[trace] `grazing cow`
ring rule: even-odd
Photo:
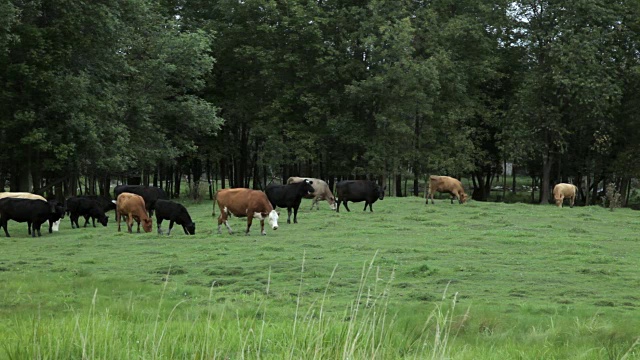
[[[319,211],[318,201],[325,200],[329,203],[331,210],[336,210],[336,203],[335,198],[332,193],[328,185],[324,180],[313,178],[291,177],[287,180],[287,184],[289,184],[301,182],[305,179],[311,181],[314,191],[312,194],[306,195],[302,197],[306,198],[313,199],[311,210],[316,206]]]
[[[137,232],[140,233],[140,224],[142,221],[144,232],[151,232],[152,228],[152,219],[147,216],[145,205],[143,197],[135,194],[125,192],[118,195],[116,202],[116,220],[118,224],[118,232],[122,231],[120,225],[121,219],[124,215],[126,221],[129,233],[132,233],[133,219],[138,223]]]
[[[95,227],[96,218],[100,224],[107,227],[108,218],[105,214],[103,207],[99,202],[87,197],[71,197],[66,200],[66,208],[70,218],[72,228],[79,228],[78,220],[80,216],[83,216],[85,220],[84,227],[87,227],[90,218],[92,219],[93,227]]]
[[[0,192],[0,199],[9,197],[10,198],[18,198],[36,200],[41,200],[46,201],[48,200],[39,195],[26,192]]]
[[[8,220],[13,220],[17,222],[28,222],[28,233],[34,238],[37,232],[38,236],[41,236],[41,226],[44,222],[49,221],[49,232],[52,232],[53,223],[61,218],[64,214],[64,208],[55,201],[47,202],[48,201],[26,199],[22,198],[4,198],[0,200],[0,228],[3,228],[6,236],[10,237],[7,227]]]
[[[429,198],[430,196],[432,204],[434,204],[434,192],[449,193],[451,196],[451,204],[453,204],[453,199],[457,198],[460,204],[466,202],[467,195],[464,191],[462,183],[458,180],[454,178],[447,176],[441,176],[431,175],[429,178],[429,187],[427,196],[426,200],[426,204],[428,204]]]
[[[143,197],[149,216],[153,216],[153,212],[155,208],[155,204],[158,199],[168,200],[169,198],[164,190],[156,187],[139,185],[117,185],[114,190],[116,199],[121,193],[125,192],[129,193],[136,194]]]
[[[278,230],[278,214],[274,209],[266,195],[261,191],[242,188],[236,188],[232,189],[219,189],[214,196],[213,205],[213,214],[215,217],[215,205],[217,201],[221,213],[218,219],[218,233],[221,233],[221,224],[224,223],[231,235],[232,230],[228,222],[229,215],[233,215],[239,217],[247,217],[247,224],[246,235],[248,235],[254,218],[260,220],[261,228],[261,234],[266,235],[264,228],[264,220],[267,218],[273,230]]]
[[[577,186],[572,184],[564,183],[560,183],[555,185],[553,189],[553,193],[556,205],[559,207],[563,207],[563,201],[566,197],[570,199],[570,207],[572,208],[574,205],[575,199],[578,192]]]
[[[162,235],[163,233],[161,227],[162,221],[166,219],[170,220],[168,234],[169,236],[175,222],[183,227],[185,234],[190,235],[195,235],[195,224],[192,220],[187,210],[183,205],[172,201],[159,199],[156,203],[156,215],[158,234]]]
[[[340,204],[343,203],[346,210],[350,211],[347,205],[347,201],[358,202],[365,201],[365,206],[363,210],[365,212],[368,205],[372,213],[372,204],[378,200],[378,199],[383,200],[386,186],[381,187],[373,181],[365,180],[344,180],[336,183],[336,192],[338,200],[337,207],[337,212],[339,212]]]
[[[283,185],[271,184],[264,190],[273,208],[279,207],[283,208],[287,208],[288,214],[287,224],[291,224],[290,220],[292,209],[294,213],[294,223],[297,223],[297,213],[303,196],[307,196],[313,194],[314,190],[312,181],[308,180],[304,180],[300,182]]]

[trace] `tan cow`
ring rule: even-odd
[[[0,192],[0,199],[9,197],[10,198],[19,198],[35,200],[42,200],[47,201],[44,197],[39,195],[26,192]]]
[[[312,187],[314,188],[314,192],[311,194],[302,197],[309,199],[313,199],[311,210],[316,206],[319,211],[318,201],[325,200],[329,203],[331,210],[336,210],[336,202],[335,198],[326,182],[320,179],[303,177],[291,177],[287,180],[287,184],[297,183],[306,180],[312,181]]]
[[[434,204],[434,192],[447,193],[451,194],[451,204],[453,204],[453,199],[457,198],[460,204],[464,203],[467,199],[467,195],[464,191],[462,184],[459,180],[448,176],[441,176],[431,175],[429,178],[429,190],[427,195],[426,204],[428,204],[429,198],[430,196],[432,204]]]
[[[559,183],[553,187],[553,193],[555,202],[558,207],[563,207],[563,201],[566,197],[570,199],[570,207],[572,208],[574,205],[575,199],[578,192],[577,186],[572,184],[564,183]]]
[[[138,223],[137,232],[140,233],[140,225],[141,221],[145,232],[151,232],[152,228],[152,219],[147,214],[144,199],[138,195],[124,192],[118,195],[116,202],[116,220],[118,224],[118,232],[121,232],[121,217],[125,217],[129,233],[132,233],[133,219]]]
[[[236,188],[232,189],[219,189],[214,196],[213,205],[213,214],[215,217],[215,206],[217,202],[221,213],[218,218],[218,233],[221,233],[221,224],[224,223],[228,230],[229,234],[232,234],[232,230],[228,222],[229,215],[233,215],[239,217],[247,217],[247,224],[246,235],[248,235],[254,218],[260,220],[261,228],[261,234],[266,235],[264,228],[264,220],[268,218],[269,223],[274,231],[278,229],[278,214],[273,208],[265,193],[261,191],[243,188]]]

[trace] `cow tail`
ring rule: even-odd
[[[215,210],[217,199],[218,192],[216,191],[213,196],[213,203],[212,216],[215,217]]]

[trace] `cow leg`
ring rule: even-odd
[[[252,224],[253,216],[249,215],[247,217],[247,226],[246,233],[244,233],[248,236],[250,235],[249,231]]]
[[[295,224],[299,223],[297,221],[297,217],[298,207],[295,207],[293,208],[294,212],[294,224]]]
[[[163,219],[156,218],[157,222],[157,229],[158,235],[162,235],[163,233],[162,229],[161,228],[161,224],[163,220]]]
[[[573,208],[575,200],[575,196],[571,197],[570,198],[570,208]]]
[[[92,217],[92,224],[95,229],[96,226],[95,221],[95,217]]]
[[[339,210],[341,202],[338,198],[336,208],[336,212],[339,212]]]
[[[185,225],[182,225],[184,233],[186,234],[184,235],[189,235],[189,233]]]
[[[6,219],[0,218],[0,229],[1,227],[4,231],[7,238],[11,236],[9,234],[8,232],[7,225],[8,221]]]
[[[174,220],[170,220],[169,228],[167,236],[168,234],[169,236],[172,229],[174,224]]]
[[[89,217],[91,216],[87,215],[83,215],[83,216],[85,220],[85,222],[83,226],[84,227],[86,228],[89,223]]]
[[[287,208],[288,216],[287,223],[289,224],[291,223],[290,219],[292,210],[291,209],[290,207]]]
[[[347,211],[350,212],[350,208],[349,210],[346,199],[343,203],[344,203],[344,206]]]
[[[368,207],[369,203],[365,201],[365,205],[363,211],[366,211],[367,207]]]
[[[264,228],[264,219],[260,221],[261,227],[261,233],[263,236],[266,235],[266,232]]]
[[[42,236],[41,235],[41,224],[37,224],[37,226],[34,222],[34,228],[33,235],[34,233],[34,236],[37,229],[38,237]]]
[[[28,226],[28,235],[32,235],[32,230],[31,232],[32,224],[30,221],[27,222]]]
[[[431,203],[434,204],[434,194],[432,193],[430,193]]]
[[[53,231],[52,232],[53,224],[54,222],[50,220],[49,221],[49,231],[50,235]]]
[[[72,228],[73,229],[75,228],[74,219],[74,215],[72,212],[69,216]]]
[[[141,220],[139,219],[135,219],[137,224],[137,233],[140,233],[140,224]]]
[[[120,212],[116,209],[116,219],[118,226],[118,230],[116,231],[120,232],[121,230],[121,216]]]
[[[133,216],[130,212],[127,216],[126,221],[127,225],[128,233],[132,233],[133,220]]]

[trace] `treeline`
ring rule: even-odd
[[[416,195],[427,173],[471,177],[474,185],[472,198],[486,201],[494,181],[507,161],[541,183],[540,202],[547,202],[554,182],[575,182],[588,202],[596,202],[598,188],[613,181],[624,196],[640,169],[640,3],[636,0],[519,1],[447,0],[419,1],[331,1],[205,0],[0,1],[0,175],[15,191],[48,191],[60,196],[77,192],[79,182],[85,181],[87,192],[105,193],[114,177],[171,188],[170,193],[179,194],[181,178],[197,182],[205,176],[228,186],[261,188],[274,179],[297,175],[327,178],[374,178],[395,184],[392,192],[401,194],[404,181],[410,178]]]

